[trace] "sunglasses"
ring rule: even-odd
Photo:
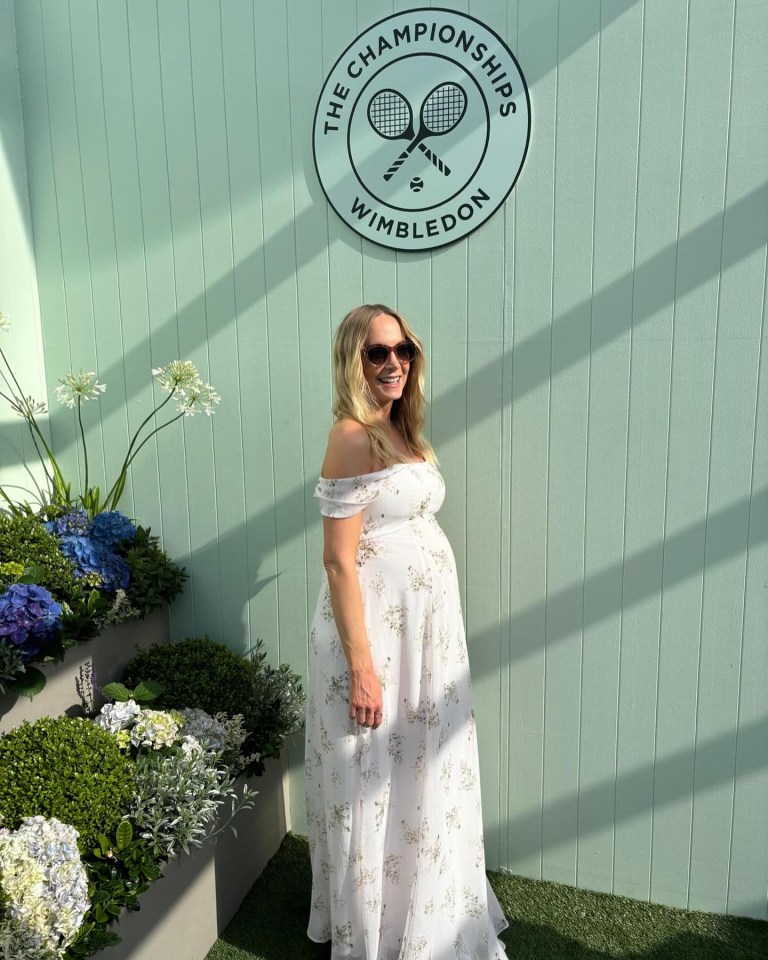
[[[408,340],[404,340],[391,347],[383,344],[373,344],[363,347],[362,351],[367,361],[374,366],[381,366],[386,363],[391,353],[394,353],[397,360],[403,363],[409,363],[413,361],[417,353],[417,349],[414,343]]]

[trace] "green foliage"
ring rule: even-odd
[[[133,691],[120,682],[113,682],[106,685],[100,690],[107,699],[117,702],[126,702],[132,698],[140,707],[156,701],[164,689],[161,684],[151,681],[141,681]]]
[[[61,659],[66,649],[80,642],[97,636],[100,631],[100,618],[109,606],[107,600],[86,581],[76,578],[73,562],[61,553],[58,538],[46,531],[40,517],[29,515],[9,515],[0,513],[0,558],[4,570],[8,571],[0,584],[10,582],[10,570],[14,573],[13,582],[34,583],[44,587],[62,604],[62,628],[36,659],[41,660],[46,658]],[[23,575],[17,575],[18,566],[23,567]]]
[[[157,706],[167,709],[199,708],[214,716],[222,712],[229,716],[242,715],[247,736],[243,746],[243,769],[250,774],[262,774],[265,759],[279,756],[285,737],[301,727],[304,695],[299,678],[286,664],[275,669],[267,664],[262,641],[258,641],[255,650],[245,660],[227,647],[206,637],[190,638],[167,645],[154,645],[136,655],[126,666],[125,685],[134,687],[142,680],[156,680],[163,686],[163,693],[158,697]]]
[[[299,676],[286,664],[281,664],[276,668],[267,663],[262,640],[258,640],[256,646],[248,655],[252,668],[252,680],[253,684],[252,711],[249,717],[249,726],[255,733],[249,746],[265,758],[275,758],[279,756],[285,738],[301,728],[303,721],[303,711],[304,695]]]
[[[55,658],[62,658],[65,649],[73,646],[80,642],[95,638],[101,631],[101,619],[109,604],[103,595],[96,589],[87,586],[82,582],[77,584],[75,594],[69,601],[63,601],[62,626],[62,634],[59,648],[46,649],[46,654]]]
[[[136,759],[136,793],[132,804],[131,815],[153,854],[162,859],[171,859],[182,851],[188,852],[190,846],[200,846],[214,833],[221,806],[229,799],[233,804],[233,814],[244,806],[252,806],[252,794],[246,787],[243,801],[238,804],[236,791],[230,769],[220,763],[220,754],[202,750],[185,752],[178,749],[169,752],[141,751]]]
[[[104,928],[119,917],[123,909],[134,911],[139,910],[138,898],[162,873],[156,858],[145,841],[135,836],[131,820],[122,820],[109,838],[106,834],[99,834],[95,848],[83,857],[89,879],[89,895],[91,907],[85,918],[77,939],[68,952],[72,957],[89,957],[108,944],[119,942],[120,937]]]
[[[14,583],[18,582],[19,578],[23,576],[25,569],[23,564],[15,561],[7,561],[5,562],[0,562],[0,591],[4,587]]]
[[[25,817],[39,815],[56,818],[75,827],[80,835],[79,843],[81,851],[88,851],[95,845],[98,835],[114,830],[128,809],[133,793],[133,767],[131,761],[121,753],[113,736],[85,719],[64,717],[54,718],[45,717],[32,724],[26,722],[0,738],[0,815],[6,828],[16,829]]]
[[[252,678],[252,666],[227,647],[206,637],[190,638],[164,645],[155,644],[137,653],[126,666],[124,682],[127,687],[136,687],[141,680],[155,680],[163,686],[164,691],[157,701],[158,707],[175,709],[200,708],[213,715],[221,711],[231,716],[239,713],[245,715],[251,710]]]
[[[41,671],[34,667],[26,665],[22,670],[14,676],[4,675],[0,672],[0,688],[4,688],[13,693],[26,696],[31,700],[35,696],[42,691],[46,684],[46,677]],[[4,647],[0,643],[0,648]],[[0,662],[0,671],[2,667]]]
[[[4,642],[0,641],[0,691],[7,685],[10,680],[23,677],[25,670],[25,666],[21,654],[16,647]]]
[[[38,518],[31,516],[11,516],[0,513],[0,559],[5,564],[11,563],[20,564],[25,568],[35,567],[36,583],[47,588],[57,599],[69,601],[80,595],[80,588],[76,583],[73,563],[60,552],[58,539],[47,532]]]
[[[143,616],[160,605],[171,603],[182,591],[187,576],[184,569],[174,564],[166,552],[160,547],[158,538],[150,534],[150,530],[139,526],[134,544],[126,551],[125,558],[130,570],[131,578],[128,594],[131,605]]]
[[[75,940],[64,954],[64,958],[86,958],[92,956],[108,947],[113,946],[121,942],[122,938],[118,935],[102,926],[95,924],[94,921],[85,919],[79,931]]]

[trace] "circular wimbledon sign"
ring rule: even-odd
[[[432,249],[461,239],[485,222],[502,204],[514,186],[526,156],[530,132],[530,102],[524,77],[512,52],[495,32],[469,15],[438,8],[420,8],[392,16],[373,25],[350,44],[335,63],[321,91],[314,117],[313,146],[316,170],[325,195],[336,213],[361,236],[390,248],[415,251]]]

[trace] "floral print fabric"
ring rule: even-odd
[[[317,942],[332,941],[332,960],[501,960],[507,956],[496,934],[507,925],[485,875],[475,720],[455,565],[451,548],[434,516],[445,496],[442,477],[431,464],[399,464],[362,477],[319,481],[315,496],[325,517],[348,517],[362,511],[362,531],[357,558],[367,632],[384,697],[384,721],[378,730],[365,729],[347,717],[348,665],[335,626],[326,577],[322,584],[310,636],[306,768],[308,824],[313,874],[313,892],[308,935]]]

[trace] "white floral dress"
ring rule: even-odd
[[[474,712],[455,564],[451,548],[434,515],[444,500],[444,483],[437,469],[428,463],[399,464],[361,477],[319,481],[315,494],[324,515],[341,519],[363,511],[361,538],[357,558],[367,632],[384,697],[384,722],[375,732],[348,718],[348,672],[324,577],[310,635],[306,768],[308,827],[314,880],[308,936],[317,943],[332,940],[332,957],[373,960],[501,960],[507,956],[496,934],[508,925],[486,880]]]

